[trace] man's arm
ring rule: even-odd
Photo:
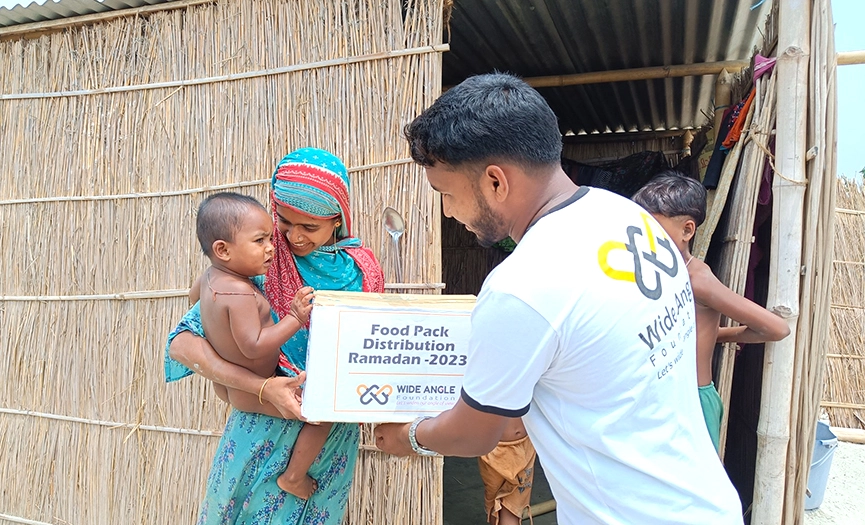
[[[558,346],[558,336],[543,316],[520,299],[510,294],[489,293],[483,301],[477,304],[473,313],[469,355],[460,398],[452,408],[431,419],[421,422],[417,428],[415,437],[419,445],[444,455],[472,457],[486,454],[493,449],[500,440],[510,418],[519,417],[528,412],[535,386],[549,367]],[[381,449],[392,454],[405,455],[413,453],[408,440],[408,424],[391,424],[376,426],[376,445]]]
[[[707,267],[691,276],[695,299],[702,304],[719,312],[727,317],[740,323],[739,327],[720,328],[717,337],[718,342],[756,343],[770,341],[778,341],[788,336],[790,331],[787,321],[746,298],[735,293],[718,280]]]
[[[498,443],[508,423],[507,417],[476,410],[460,399],[454,407],[434,418],[420,422],[416,430],[416,441],[423,447],[447,456],[474,457],[489,453]],[[384,424],[375,426],[376,446],[385,452],[399,456],[414,455],[408,436],[409,424]]]
[[[273,404],[284,419],[300,419],[300,406],[293,391],[305,381],[305,372],[294,378],[282,377],[273,377],[268,380],[243,367],[225,361],[218,355],[206,339],[196,336],[189,332],[181,332],[172,341],[169,351],[171,357],[212,382],[234,389],[257,395],[261,392],[262,398]],[[253,411],[270,415],[276,415],[276,413],[265,412],[263,406]],[[251,407],[235,407],[247,409]]]

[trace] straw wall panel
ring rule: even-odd
[[[683,155],[683,140],[682,135],[671,136],[667,137],[631,139],[626,134],[617,134],[612,137],[619,140],[599,142],[591,140],[584,142],[580,142],[578,137],[574,142],[566,142],[563,146],[563,157],[588,164],[596,164],[620,159],[636,153],[641,153],[647,151],[659,151],[664,152],[669,164],[674,167],[681,159]],[[595,139],[591,135],[589,139]]]
[[[207,477],[207,468],[196,468],[196,462],[208,467],[218,439],[144,431],[132,432],[126,428],[115,429],[15,415],[4,416],[0,431],[0,444],[6,456],[12,456],[28,468],[4,470],[3,515],[37,518],[42,522],[79,524],[126,523],[123,517],[136,516],[135,523],[194,523],[198,504]]]
[[[163,351],[166,335],[188,306],[183,292],[206,265],[193,235],[196,205],[219,185],[267,200],[269,179],[276,162],[290,150],[311,144],[339,154],[351,171],[354,231],[382,258],[388,280],[395,274],[380,216],[387,205],[404,214],[408,229],[401,241],[406,282],[435,283],[441,280],[439,204],[401,138],[401,128],[435,99],[440,89],[441,41],[443,7],[437,0],[420,0],[407,3],[366,1],[224,0],[205,5],[80,27],[38,38],[0,42],[0,212],[0,378],[0,472],[17,482],[0,488],[0,515],[53,523],[192,523],[227,411],[207,382],[196,376],[172,385],[163,384]],[[348,515],[350,523],[440,523],[441,459],[397,460],[369,450],[371,429],[366,426]]]
[[[0,382],[0,407],[58,414],[89,419],[197,429],[220,430],[226,413],[224,404],[216,400],[212,390],[203,380],[186,381],[170,386],[163,385],[162,349],[172,324],[187,308],[185,298],[122,301],[78,301],[62,302],[10,301],[3,305],[4,336],[0,342],[5,381]]]
[[[848,428],[865,428],[865,189],[862,182],[840,178],[837,182],[837,204],[834,255],[834,275],[832,285],[831,329],[822,401],[833,425]],[[861,408],[843,408],[831,405],[837,403],[852,404]]]

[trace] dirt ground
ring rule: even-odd
[[[829,474],[829,479],[823,502],[819,508],[811,511],[805,511],[804,525],[865,525],[865,472],[865,445],[853,444],[839,441],[839,445],[835,450]]]

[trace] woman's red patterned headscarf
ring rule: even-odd
[[[340,216],[342,225],[337,232],[338,245],[350,256],[363,275],[363,292],[380,292],[384,291],[384,279],[381,267],[372,252],[351,236],[351,215],[348,202],[349,186],[347,171],[342,162],[329,152],[314,148],[304,148],[288,154],[277,166],[272,179],[272,203],[276,230],[276,205],[287,206],[310,216],[320,218]],[[272,264],[268,270],[265,287],[267,297],[280,319],[289,314],[289,306],[297,290],[305,285],[297,269],[293,255],[284,236],[276,233],[273,240],[275,250]]]

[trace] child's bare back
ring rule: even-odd
[[[713,356],[720,323],[721,313],[707,305],[713,303],[711,295],[715,284],[711,281],[716,281],[721,284],[715,277],[708,265],[699,259],[691,258],[688,262],[688,268],[695,304],[695,314],[697,342],[697,366],[698,386],[706,386],[713,382],[712,366]]]

